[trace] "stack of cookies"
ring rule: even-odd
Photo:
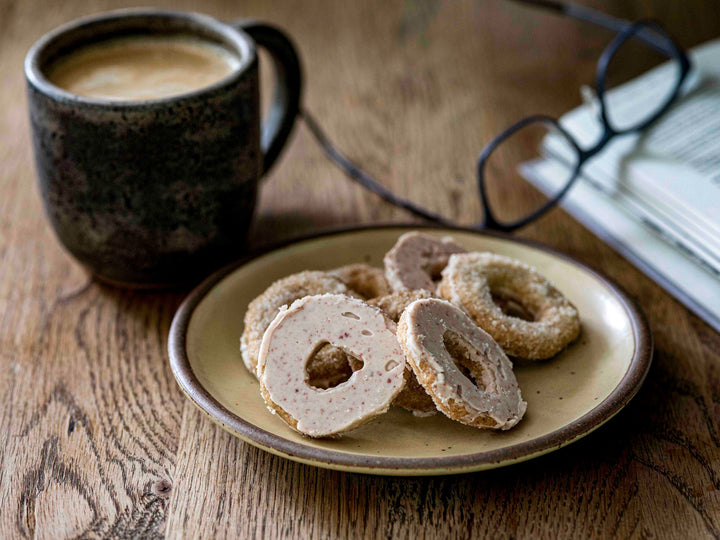
[[[580,326],[577,310],[553,285],[530,266],[493,253],[469,253],[450,238],[439,239],[412,231],[402,236],[384,258],[384,270],[358,263],[329,271],[304,271],[279,280],[249,304],[241,341],[242,358],[248,370],[260,380],[261,393],[269,408],[295,430],[312,437],[333,437],[363,424],[395,405],[422,417],[440,412],[454,420],[480,428],[507,430],[518,424],[526,410],[508,355],[534,360],[549,359],[579,336]]]

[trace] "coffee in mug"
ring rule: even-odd
[[[81,96],[125,100],[157,99],[187,93],[207,87],[223,79],[238,67],[240,60],[230,49],[219,44],[190,37],[156,37],[150,35],[110,40],[81,48],[57,60],[48,70],[48,78],[54,85]]]

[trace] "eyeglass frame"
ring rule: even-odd
[[[556,119],[546,115],[531,115],[517,122],[503,131],[484,147],[478,159],[477,167],[478,188],[484,215],[480,227],[505,232],[511,232],[527,225],[544,215],[560,201],[576,181],[585,163],[603,150],[613,138],[630,133],[643,131],[665,114],[677,99],[691,67],[691,61],[681,47],[659,22],[648,19],[641,20],[631,23],[612,18],[599,12],[571,4],[541,0],[518,0],[520,2],[558,10],[569,16],[616,30],[620,24],[625,26],[605,49],[598,60],[595,76],[595,92],[599,103],[600,117],[603,132],[598,141],[589,148],[583,149],[572,135],[560,125]],[[571,175],[561,190],[541,206],[526,216],[508,223],[499,222],[492,210],[487,194],[485,167],[490,155],[508,138],[518,131],[531,124],[539,122],[548,124],[557,129],[574,148],[578,158]],[[605,97],[607,68],[617,51],[631,38],[637,38],[645,44],[668,56],[671,61],[678,61],[680,65],[680,73],[674,89],[661,107],[646,119],[635,126],[623,129],[616,129],[609,119]],[[660,39],[655,38],[659,34]]]
[[[466,227],[477,230],[489,229],[502,232],[511,232],[528,224],[540,217],[557,204],[579,177],[583,164],[603,149],[613,137],[645,129],[663,115],[676,100],[691,68],[691,61],[681,47],[660,23],[652,20],[641,20],[634,23],[576,4],[554,0],[511,0],[516,2],[557,11],[561,14],[617,32],[617,36],[605,49],[599,58],[595,79],[596,95],[600,102],[601,121],[604,128],[603,136],[589,149],[582,149],[575,139],[554,118],[544,115],[535,115],[524,118],[502,132],[483,148],[477,163],[479,193],[484,213],[483,221]],[[541,207],[524,218],[510,223],[503,223],[497,220],[490,207],[486,192],[484,172],[485,163],[492,151],[508,137],[528,124],[539,121],[550,123],[570,142],[579,157],[572,175],[561,191]],[[648,118],[635,127],[623,130],[614,129],[609,120],[605,104],[605,75],[607,68],[615,53],[627,40],[636,36],[647,45],[680,62],[681,74],[672,93],[664,105]],[[299,115],[326,156],[332,162],[351,179],[389,203],[428,221],[444,226],[458,226],[454,221],[415,203],[411,200],[395,194],[344,154],[329,138],[313,116],[306,108],[300,106]],[[647,31],[640,33],[646,25],[660,32],[661,39]]]

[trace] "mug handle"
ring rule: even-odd
[[[276,27],[250,19],[244,19],[233,22],[232,26],[247,33],[257,44],[267,50],[272,58],[277,80],[269,112],[263,121],[261,131],[261,148],[263,155],[263,174],[267,173],[277,159],[291,132],[298,114],[303,83],[300,61],[297,51],[289,37]]]

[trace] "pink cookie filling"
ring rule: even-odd
[[[314,437],[330,436],[354,428],[386,410],[404,385],[405,358],[396,337],[396,325],[379,310],[359,300],[335,293],[301,298],[280,312],[265,332],[259,354],[258,374],[271,402],[297,420],[296,430]],[[362,368],[354,372],[348,381],[330,389],[318,389],[308,384],[305,366],[316,350],[325,343],[341,348],[363,362]]]

